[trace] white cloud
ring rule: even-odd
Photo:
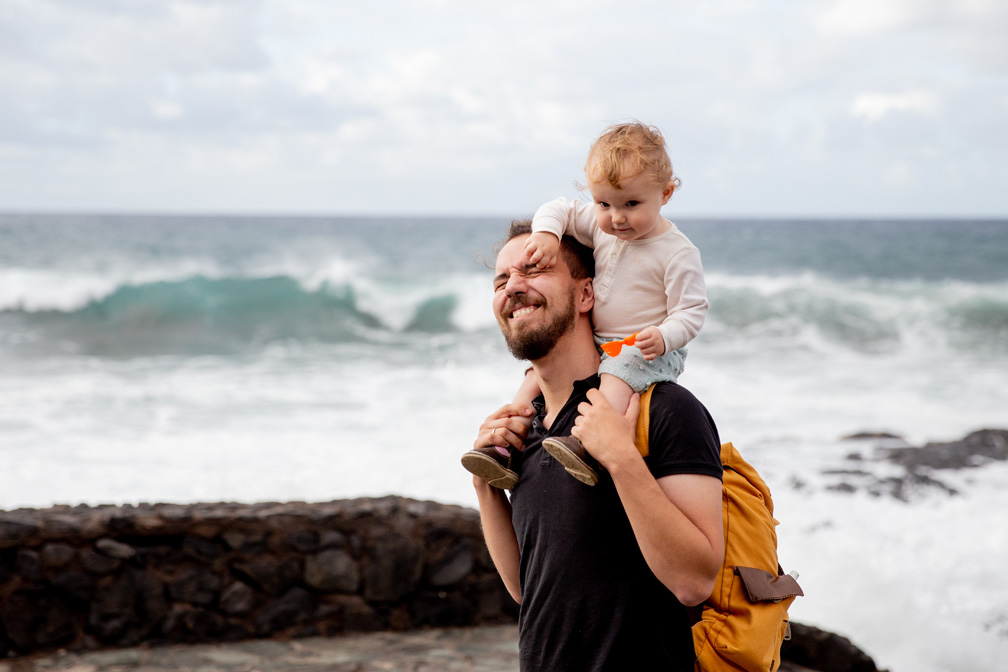
[[[816,15],[815,26],[824,33],[855,35],[867,35],[889,33],[916,28],[931,28],[941,30],[955,29],[967,25],[976,26],[983,22],[996,22],[1005,20],[1008,9],[1001,0],[959,0],[955,3],[944,0],[833,0]]]
[[[927,115],[932,115],[938,110],[938,102],[936,96],[930,91],[910,91],[899,93],[889,93],[867,92],[858,94],[854,100],[851,109],[852,115],[868,124],[877,122],[894,113],[913,113]]]
[[[831,3],[816,19],[816,26],[825,34],[860,35],[879,34],[905,28],[921,20],[935,11],[932,0],[840,0]]]
[[[885,184],[892,187],[901,188],[906,186],[911,183],[911,170],[908,163],[902,160],[890,163],[886,168],[884,176]]]
[[[170,100],[158,100],[151,103],[151,111],[156,120],[171,121],[181,118],[184,114],[184,108],[178,102]]]
[[[608,123],[634,117],[660,126],[669,141],[674,165],[688,186],[673,206],[699,213],[850,212],[855,208],[898,211],[920,207],[913,183],[871,201],[839,196],[864,167],[916,161],[931,151],[930,169],[1003,177],[1007,139],[1008,13],[993,1],[878,0],[870,5],[853,0],[811,5],[770,0],[735,0],[723,3],[516,0],[491,4],[446,0],[386,0],[369,4],[318,0],[4,0],[0,5],[0,159],[0,209],[44,207],[113,209],[145,203],[148,209],[255,208],[339,212],[530,212],[543,198],[572,194],[590,141]],[[960,179],[955,193],[944,194],[947,207],[1008,211],[1008,194]],[[768,181],[791,186],[787,200],[766,187]]]

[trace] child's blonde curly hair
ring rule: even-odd
[[[661,133],[656,127],[636,121],[612,125],[605,130],[590,148],[584,171],[589,182],[606,182],[614,188],[621,188],[621,181],[642,174],[649,174],[660,186],[672,182],[676,189],[682,183],[673,173],[671,161],[665,148],[665,142]]]

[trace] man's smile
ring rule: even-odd
[[[539,306],[532,305],[529,305],[518,308],[511,313],[511,319],[520,319],[525,317],[529,315],[536,310]]]

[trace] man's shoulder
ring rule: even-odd
[[[686,473],[709,475],[717,478],[721,477],[720,442],[717,427],[707,409],[689,390],[675,383],[663,383],[656,384],[652,393],[649,411],[649,442],[652,461],[649,466],[656,478],[669,475]]]
[[[672,409],[679,407],[698,407],[703,408],[703,404],[700,401],[691,391],[679,384],[674,382],[659,382],[654,385],[651,397],[651,406],[655,408]]]

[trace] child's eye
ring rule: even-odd
[[[605,202],[599,201],[598,203],[597,201],[597,206],[603,208],[609,207],[609,204]]]
[[[628,202],[627,203],[627,207],[634,207],[638,205],[640,203],[637,201],[630,201]]]

